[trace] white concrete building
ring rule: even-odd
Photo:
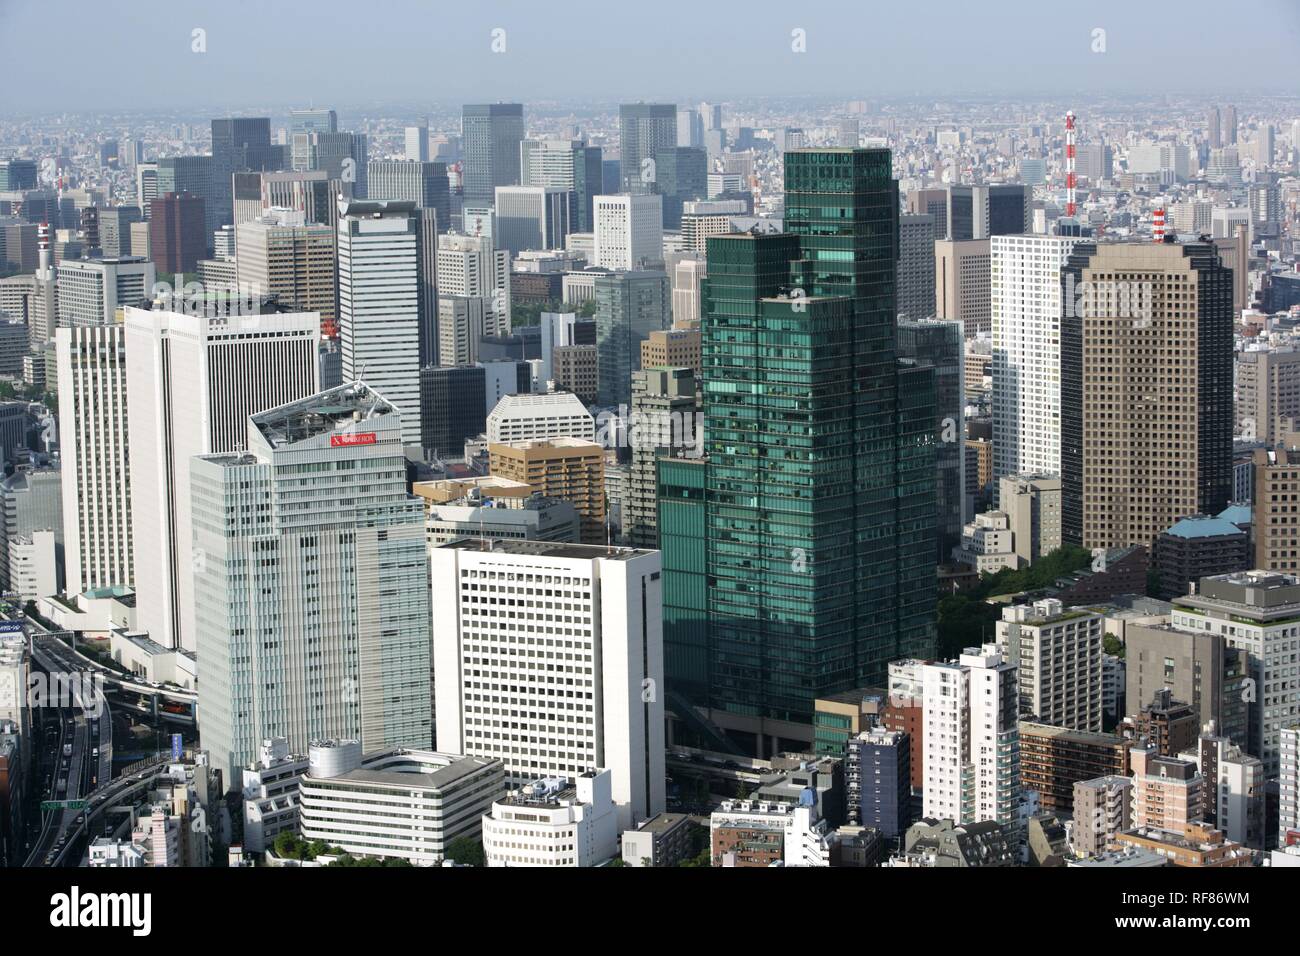
[[[123,257],[96,259],[64,259],[57,268],[58,327],[110,325],[120,322],[120,313],[126,306],[137,307],[152,298],[156,279],[154,262],[142,257]]]
[[[657,194],[619,194],[595,197],[595,235],[594,266],[612,270],[636,270],[648,267],[654,268],[663,261],[662,197]]]
[[[201,571],[202,556],[193,549],[189,483],[191,459],[196,455],[233,452],[246,447],[248,415],[314,394],[318,389],[319,316],[315,313],[239,315],[221,316],[178,311],[127,308],[125,322],[127,409],[133,563],[139,606],[139,626],[161,644],[196,650],[193,589],[195,572]]]
[[[497,758],[504,761],[512,786],[549,776],[577,777],[588,770],[609,769],[620,832],[665,809],[661,564],[659,552],[566,543],[462,540],[429,550],[433,593],[433,631],[436,720],[439,747],[445,751]]]
[[[340,199],[337,231],[339,326],[342,349],[342,374],[345,382],[362,377],[392,402],[401,414],[403,443],[418,446],[420,439],[420,314],[418,232],[413,201]]]
[[[299,779],[300,835],[306,841],[321,840],[354,856],[404,859],[417,867],[442,864],[448,847],[460,837],[478,839],[483,816],[506,789],[501,761],[479,757],[465,757],[423,750],[396,749],[362,755],[359,740],[320,741],[310,746],[308,772]]]
[[[579,775],[573,782],[560,778],[547,778],[525,786],[496,801],[482,820],[482,842],[487,867],[585,867],[599,865],[618,853],[618,835],[609,770],[592,770]]]
[[[991,236],[991,317],[993,344],[992,379],[994,476],[1028,473],[1059,476],[1060,472],[1060,351],[1063,316],[1061,272],[1078,238],[1030,235]]]
[[[960,824],[991,820],[1008,827],[1016,822],[1020,788],[1019,740],[1015,665],[1003,661],[996,645],[968,649],[954,662],[922,665],[924,746],[923,759],[923,816],[935,819],[951,819]]]
[[[88,857],[87,866],[94,868],[142,868],[147,866],[145,849],[133,843],[99,836],[88,846]]]
[[[1016,552],[1013,533],[1010,528],[1008,515],[999,511],[991,511],[976,515],[974,521],[963,526],[962,543],[953,549],[953,557],[957,562],[972,565],[979,574],[993,574],[1003,569],[1017,569],[1022,563]]]
[[[8,540],[10,577],[10,589],[17,594],[22,602],[33,601],[59,592],[55,532],[49,529],[41,529],[14,536]]]
[[[1033,603],[1003,607],[1001,620],[996,623],[997,643],[1004,659],[1018,667],[1019,710],[1022,717],[1053,726],[1095,733],[1101,733],[1103,720],[1103,658],[1102,643],[1105,632],[1103,615],[1082,609],[1065,609],[1058,599],[1045,599]]]
[[[132,586],[134,582],[127,402],[125,328],[120,324],[103,326],[56,329],[66,588],[70,595],[105,587]]]
[[[438,292],[440,299],[444,296],[477,297],[484,299],[483,335],[507,335],[511,329],[510,306],[510,253],[507,249],[495,250],[489,236],[448,233],[439,236],[436,257]],[[441,365],[451,364],[445,356],[440,356]]]
[[[504,395],[486,418],[486,432],[489,442],[510,442],[565,437],[594,441],[596,431],[594,418],[580,399],[572,393]]]
[[[1280,765],[1279,786],[1279,841],[1285,836],[1288,830],[1300,831],[1300,723],[1294,723],[1281,730],[1279,740],[1279,761]]]
[[[1215,734],[1212,720],[1207,725],[1194,748],[1179,754],[1179,758],[1195,763],[1205,781],[1204,819],[1225,835],[1228,840],[1256,849],[1263,849],[1265,838],[1265,775],[1262,761],[1246,753],[1228,739]]]
[[[249,853],[260,853],[271,847],[280,832],[296,832],[298,828],[298,781],[308,769],[308,756],[291,754],[287,738],[277,737],[263,740],[257,761],[243,768],[241,789],[244,806],[243,848]]]

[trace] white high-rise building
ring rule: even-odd
[[[139,257],[76,260],[64,259],[57,268],[58,296],[58,326],[106,325],[118,322],[121,310],[127,306],[138,306],[152,297],[155,283],[155,268],[153,262]]]
[[[1280,769],[1279,782],[1279,843],[1283,842],[1288,830],[1300,831],[1300,723],[1294,723],[1281,729],[1279,740],[1279,765]]]
[[[420,440],[420,310],[418,233],[414,202],[394,200],[339,200],[337,263],[340,338],[342,346],[342,375],[345,382],[363,378],[395,405],[402,417],[403,442],[418,445]]]
[[[192,456],[239,451],[245,447],[248,415],[316,393],[318,389],[319,316],[315,313],[277,313],[223,316],[174,311],[127,308],[125,319],[127,409],[134,577],[136,582],[138,627],[164,646],[195,650],[193,589],[195,576],[203,573],[205,557],[192,540],[189,475]]]
[[[1095,733],[1102,732],[1103,712],[1103,654],[1104,616],[1098,613],[1072,609],[1067,611],[1058,599],[1045,599],[1030,605],[1016,605],[1002,608],[1002,619],[997,622],[997,643],[1005,660],[1018,667],[1019,712],[1023,717],[1056,727]]]
[[[674,328],[683,329],[699,328],[702,312],[702,281],[707,275],[707,262],[705,258],[692,255],[675,263],[672,272],[672,319]]]
[[[595,197],[595,265],[609,270],[636,270],[645,267],[657,267],[663,260],[662,198],[659,194],[634,195],[628,193]]]
[[[925,664],[921,668],[925,744],[923,755],[923,815],[928,818],[951,819],[960,824],[991,820],[1007,826],[1015,822],[1018,810],[1020,786],[1018,713],[1015,666],[1003,661],[995,645],[986,645],[982,648],[967,648],[955,662]]]
[[[404,128],[404,141],[405,159],[424,162],[430,160],[429,149],[429,132],[427,126],[409,126]]]
[[[659,552],[560,542],[459,540],[429,550],[433,593],[433,637],[437,738],[442,751],[502,759],[513,786],[552,776],[576,778],[588,770],[609,769],[620,832],[663,810],[665,798],[661,561]]]
[[[198,654],[204,674],[199,682],[200,742],[231,780],[258,754],[261,740],[285,736],[292,751],[303,752],[314,740],[339,736],[358,739],[365,753],[395,747],[427,748],[431,742],[429,594],[423,505],[407,493],[401,417],[392,404],[362,383],[352,383],[246,417],[246,452],[200,455],[192,463],[194,544],[204,559],[204,574],[194,575]]]
[[[511,330],[510,307],[510,253],[507,249],[494,250],[491,238],[483,236],[448,233],[438,237],[438,247],[436,257],[439,296],[478,297],[485,300],[483,335],[507,335]],[[442,355],[441,364],[454,364]]]
[[[116,324],[57,329],[56,333],[66,582],[67,591],[73,595],[97,588],[134,585],[128,430],[125,327]]]
[[[489,443],[524,441],[560,437],[595,440],[595,419],[580,399],[572,393],[560,392],[543,394],[516,394],[503,396],[487,416],[486,433]]]
[[[992,236],[991,241],[991,316],[993,343],[992,379],[994,478],[1010,474],[1061,475],[1060,355],[1063,318],[1061,272],[1078,238],[1031,235]]]

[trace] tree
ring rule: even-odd
[[[1126,648],[1124,644],[1115,636],[1108,633],[1103,636],[1103,649],[1105,653],[1123,659],[1125,655]]]
[[[479,841],[466,837],[459,837],[450,844],[446,851],[446,858],[452,860],[458,864],[479,867],[485,866],[485,856],[482,845]]]
[[[276,836],[274,843],[274,851],[277,856],[283,859],[303,860],[304,856],[305,846],[292,831],[284,831]]]
[[[576,314],[580,318],[589,318],[595,316],[597,309],[597,303],[594,297],[580,304]]]

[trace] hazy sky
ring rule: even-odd
[[[1067,4],[1058,0],[721,0],[115,0],[0,0],[0,58],[10,79],[0,92],[0,112],[56,110],[302,104],[348,107],[374,104],[557,99],[661,99],[682,101],[746,95],[825,94],[866,99],[914,94],[1198,92],[1300,89],[1300,2],[1296,0],[1094,0]],[[192,52],[193,29],[206,29],[206,53]],[[791,51],[795,29],[806,31],[806,53]],[[505,52],[493,53],[493,30],[504,30]],[[1104,52],[1093,52],[1095,29],[1104,30]]]

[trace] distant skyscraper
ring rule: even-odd
[[[423,506],[406,492],[406,462],[403,451],[406,416],[368,387],[357,382],[276,407],[245,419],[247,455],[209,454],[193,459],[193,545],[206,562],[205,574],[197,576],[198,655],[209,663],[199,691],[204,720],[199,742],[222,771],[232,775],[256,757],[261,740],[283,736],[299,754],[315,739],[354,738],[367,753],[393,747],[426,748],[431,745],[430,608]]]
[[[341,201],[337,235],[339,316],[344,382],[363,378],[396,407],[403,419],[403,440],[411,445],[420,443],[420,393],[419,370],[420,342],[419,254],[414,204],[404,200]]]
[[[129,257],[76,260],[64,259],[57,269],[59,326],[65,327],[114,324],[120,321],[120,312],[127,306],[139,306],[152,297],[155,283],[155,268],[153,262],[143,258]]]
[[[0,161],[0,192],[5,192],[35,189],[37,185],[37,165],[34,160],[13,158]]]
[[[449,228],[451,216],[450,196],[446,165],[441,162],[420,162],[408,160],[371,160],[368,165],[367,198],[377,200],[400,200],[413,202],[418,208],[435,210],[438,215],[438,228],[441,233]]]
[[[899,255],[897,273],[897,307],[899,315],[915,320],[927,318],[935,314],[936,303],[935,290],[935,217],[931,214],[909,214],[900,216]]]
[[[656,194],[643,193],[633,194],[624,193],[615,195],[595,197],[595,261],[593,265],[612,270],[634,270],[663,264],[663,230],[662,197]]]
[[[215,167],[212,156],[186,156],[182,157],[169,157],[158,160],[153,189],[153,199],[169,193],[188,193],[203,200],[205,249],[210,242],[210,235],[223,223],[216,204],[223,201],[218,189]],[[152,219],[152,200],[146,199],[149,205],[144,209],[147,218]],[[147,195],[149,188],[147,168],[143,185]],[[230,202],[230,190],[228,189],[223,200]]]
[[[133,567],[125,344],[124,325],[117,323],[95,327],[61,328],[56,333],[60,419],[60,442],[67,591],[73,595],[100,588],[134,586]]]
[[[524,137],[523,105],[497,103],[468,105],[463,106],[462,131],[464,156],[462,176],[465,205],[491,205],[496,187],[520,184],[520,144]]]
[[[496,232],[494,238],[494,246],[515,256],[525,250],[563,249],[565,237],[573,230],[572,224],[576,216],[576,196],[569,190],[536,186],[505,186],[496,188],[495,195]]]
[[[577,209],[572,232],[594,232],[594,198],[603,193],[602,152],[600,147],[588,146],[580,141],[564,140],[524,140],[521,144],[521,180],[523,185],[571,190],[575,194]]]
[[[491,240],[481,236],[450,234],[439,237],[437,255],[438,296],[478,297],[484,300],[484,334],[503,335],[510,333],[510,257],[508,251],[494,249]],[[440,355],[439,362],[444,365],[457,364]]]
[[[1063,323],[1062,274],[1071,251],[1079,240],[1069,237],[1019,235],[993,237],[990,244],[992,257],[990,302],[993,345],[993,447],[995,476],[1033,474],[1061,476],[1061,328]]]
[[[1076,244],[1064,272],[1064,295],[1077,300],[1079,315],[1061,322],[1061,459],[1063,540],[1086,548],[1149,547],[1158,534],[1186,515],[1219,513],[1227,505],[1232,486],[1233,383],[1232,340],[1232,273],[1222,265],[1213,244],[1144,243]]]
[[[1223,134],[1224,146],[1231,146],[1237,144],[1238,140],[1238,124],[1237,111],[1235,105],[1229,105],[1224,109]]]
[[[187,305],[185,311],[126,309],[125,318],[128,441],[129,445],[133,557],[139,606],[138,626],[164,647],[195,651],[194,591],[196,578],[206,580],[204,555],[193,546],[190,465],[196,455],[244,450],[248,415],[313,393],[317,389],[319,321],[313,313],[217,316]]]
[[[334,110],[321,108],[304,108],[290,111],[290,133],[313,132],[337,132],[337,115]]]
[[[197,260],[204,257],[210,235],[205,228],[207,218],[205,200],[193,194],[167,192],[152,201],[150,223],[150,251],[156,268],[165,275],[174,277],[178,273],[195,272]]]
[[[708,192],[708,158],[703,148],[673,147],[661,150],[655,154],[655,190],[661,195],[663,202],[663,227],[669,229],[679,229],[683,204],[688,201],[705,199]]]
[[[641,344],[653,330],[668,328],[669,288],[667,274],[657,271],[622,271],[597,275],[595,282],[597,306],[596,317],[599,384],[598,404],[613,407],[631,404],[631,374],[641,367]]]
[[[1208,109],[1207,120],[1207,137],[1210,148],[1220,148],[1224,145],[1222,137],[1221,114],[1218,106],[1213,106]]]
[[[340,180],[342,193],[350,198],[364,198],[368,196],[368,139],[366,135],[352,132],[328,132],[318,131],[295,135],[304,138],[300,146],[295,147],[296,159],[294,165],[294,171],[325,171],[329,180]]]
[[[936,530],[937,548],[936,563],[947,563],[953,547],[960,544],[963,526],[967,518],[964,507],[964,340],[960,323],[937,319],[899,320],[898,327],[898,358],[911,360],[919,366],[930,366],[934,371],[935,407],[936,417],[934,429],[940,440],[936,446],[937,483],[936,490],[938,520]]]
[[[961,241],[939,240],[934,245],[935,267],[935,303],[934,314],[938,317],[962,322],[965,336],[971,337],[991,331],[990,304],[990,242],[987,238]]]
[[[656,181],[653,164],[659,151],[676,147],[677,143],[676,117],[677,109],[674,104],[652,104],[639,103],[619,105],[620,129],[620,190],[624,192],[647,192],[647,185]]]
[[[232,191],[232,173],[244,170],[282,170],[286,164],[285,148],[271,143],[269,118],[232,118],[212,119],[211,124],[213,187],[213,200],[216,205],[216,215],[211,220],[213,229],[233,222]]]
[[[276,295],[279,306],[295,312],[319,312],[323,337],[337,336],[336,308],[335,231],[325,224],[306,222],[304,213],[272,209],[266,216],[236,226],[237,283],[241,290],[259,295]]]
[[[405,147],[405,159],[421,162],[425,162],[430,159],[429,150],[429,135],[427,126],[407,126],[404,131]]]

